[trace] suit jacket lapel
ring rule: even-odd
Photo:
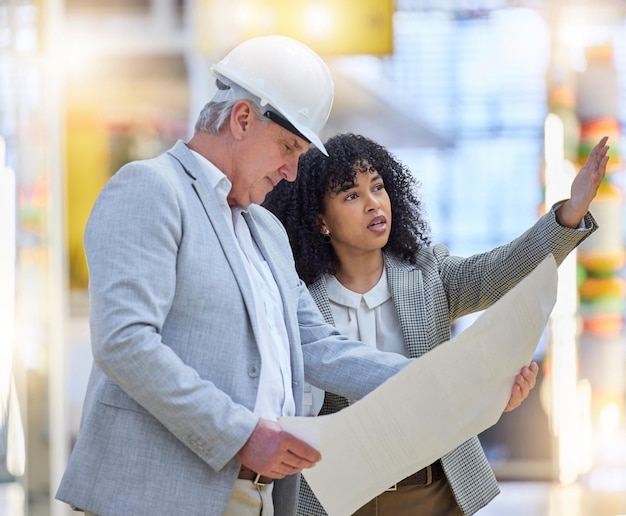
[[[168,152],[180,163],[200,201],[228,261],[239,286],[252,322],[253,330],[257,334],[256,321],[252,288],[237,244],[223,214],[214,190],[207,179],[202,175],[194,172],[198,165],[195,157],[183,142],[179,141]]]
[[[280,293],[286,320],[289,321],[295,321],[297,326],[297,314],[290,312],[291,304],[285,298],[285,292],[289,291],[290,286],[285,283],[284,274],[281,274],[280,267],[277,263],[275,252],[269,244],[269,240],[263,237],[260,230],[255,217],[248,212],[243,212],[242,215],[248,226],[252,238],[254,242],[258,247],[261,253],[269,267]],[[286,324],[288,334],[291,341],[295,342],[293,332],[294,330],[290,324]]]
[[[315,282],[309,286],[309,290],[323,316],[326,323],[335,326],[334,319],[333,319],[326,286],[326,281],[324,275]]]
[[[420,270],[396,259],[392,256],[385,254],[385,263],[388,281],[396,311],[398,316],[409,355],[414,358],[421,356],[432,348],[431,343],[434,339],[429,337],[428,325],[429,317],[424,297],[424,291],[422,274]]]

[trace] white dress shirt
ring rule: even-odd
[[[208,160],[196,152],[192,151],[209,179],[219,201],[221,209],[237,243],[253,290],[255,317],[259,331],[257,343],[261,357],[260,379],[254,413],[260,417],[273,420],[280,416],[295,416],[295,403],[293,395],[289,343],[284,318],[284,313],[279,289],[268,265],[258,247],[252,238],[247,224],[242,214],[246,210],[240,207],[229,208],[227,196],[232,186],[227,177]]]

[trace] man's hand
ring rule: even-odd
[[[277,422],[264,419],[260,419],[256,427],[246,443],[236,455],[237,459],[250,469],[264,476],[279,479],[299,472],[303,469],[312,467],[321,459],[321,455],[317,450],[301,440],[283,430]]]
[[[591,151],[585,163],[572,182],[570,198],[556,212],[557,220],[561,225],[572,228],[576,228],[584,216],[589,210],[590,204],[596,196],[598,188],[606,173],[606,168],[609,158],[607,154],[609,147],[605,145],[609,137],[605,136],[600,141]]]
[[[519,374],[516,376],[516,380],[512,390],[510,399],[503,412],[508,412],[518,408],[527,397],[531,389],[534,388],[539,368],[537,362],[533,362],[527,367],[523,367]]]

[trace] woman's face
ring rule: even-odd
[[[375,170],[366,164],[358,169],[353,182],[344,184],[336,191],[327,190],[324,199],[324,211],[320,216],[322,231],[327,227],[331,236],[331,243],[339,258],[345,253],[366,252],[382,249],[387,243],[391,229],[392,217],[390,199],[385,188],[382,176]]]

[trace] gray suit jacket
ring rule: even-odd
[[[451,256],[446,246],[438,245],[422,250],[414,266],[389,255],[385,256],[387,277],[409,355],[416,358],[451,338],[451,324],[459,317],[488,308],[529,273],[549,254],[553,254],[558,264],[579,244],[598,228],[591,214],[587,214],[584,221],[585,230],[574,230],[560,226],[552,209],[521,236],[505,246],[466,258]],[[474,437],[444,456],[441,460],[457,502],[465,514],[473,514],[492,500],[499,492],[497,482],[480,444],[478,438]],[[304,480],[301,486],[298,515],[326,515]],[[324,277],[309,287],[327,323],[334,324]],[[347,399],[327,392],[320,414],[333,413],[348,405]]]
[[[208,179],[200,173],[194,155],[179,141],[171,150],[153,159],[131,163],[121,168],[104,187],[93,208],[85,233],[85,246],[90,274],[91,339],[94,362],[87,389],[79,434],[56,497],[79,508],[106,516],[172,514],[219,515],[224,511],[241,464],[233,456],[243,446],[258,421],[253,412],[262,364],[255,338],[257,331],[251,288],[241,258]],[[409,360],[371,351],[367,346],[341,337],[332,326],[325,323],[309,293],[297,276],[286,233],[276,218],[260,206],[251,206],[246,217],[251,233],[272,270],[280,290],[290,342],[294,397],[298,414],[301,410],[304,373],[308,381],[322,388],[358,399],[405,366]],[[274,495],[277,515],[294,514],[299,475],[275,482]]]

